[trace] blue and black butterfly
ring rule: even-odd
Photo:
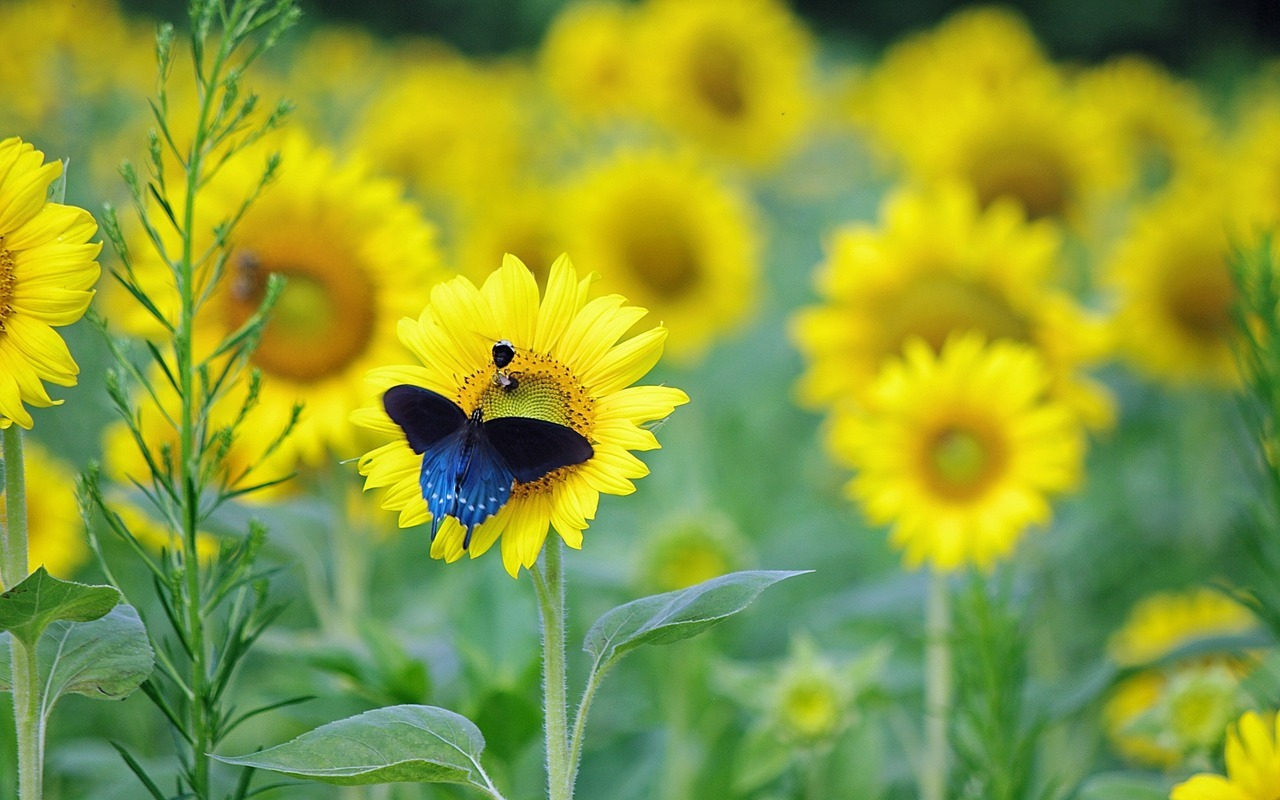
[[[382,397],[387,415],[403,430],[413,451],[423,456],[420,479],[422,493],[432,517],[431,539],[435,538],[444,516],[454,516],[466,531],[462,548],[467,548],[474,528],[499,511],[509,498],[514,484],[534,482],[555,470],[585,462],[595,454],[587,438],[568,427],[540,419],[512,416],[485,419],[479,407],[468,416],[458,405],[439,394],[418,386],[402,384],[389,388]],[[495,363],[504,366],[512,360],[507,351],[498,349],[506,342],[499,342],[494,348]]]

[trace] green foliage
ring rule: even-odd
[[[104,615],[88,621],[75,622],[65,619],[53,622],[45,629],[37,646],[40,679],[45,691],[42,707],[46,718],[59,698],[67,694],[78,694],[97,699],[117,700],[132,694],[154,669],[154,656],[144,628],[136,610],[129,605],[117,605]],[[12,689],[11,648],[7,635],[0,635],[0,690],[8,691]]]
[[[495,797],[500,797],[479,762],[486,743],[478,728],[464,717],[444,709],[418,705],[401,705],[372,710],[351,718],[329,723],[286,743],[246,756],[218,759],[227,763],[278,772],[286,775],[341,785],[363,785],[396,782],[453,783],[467,785]]]
[[[695,636],[744,609],[769,586],[791,577],[806,573],[795,571],[744,571],[718,577],[685,589],[642,598],[622,605],[601,616],[588,632],[583,647],[595,660],[594,671],[605,672],[623,655],[645,644],[669,644]]]
[[[111,586],[92,586],[59,580],[50,576],[42,566],[36,571],[0,596],[0,630],[7,631],[29,645],[34,644],[50,624],[56,621],[86,622],[105,616],[120,600],[120,593]]]

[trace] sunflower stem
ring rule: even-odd
[[[18,750],[19,800],[39,800],[42,796],[42,775],[44,740],[44,725],[40,710],[42,702],[35,645],[28,646],[16,637],[10,635],[11,650],[12,688],[16,737]],[[14,424],[3,431],[3,449],[5,517],[0,533],[0,546],[3,550],[0,578],[5,589],[12,588],[28,575],[28,525],[25,491],[25,478],[21,429]]]
[[[925,744],[920,773],[921,800],[946,800],[950,757],[948,733],[952,690],[951,616],[947,574],[936,570],[931,573],[926,604],[925,682]]]
[[[567,679],[565,651],[565,599],[562,562],[563,546],[558,536],[553,535],[545,546],[540,565],[532,573],[539,604],[543,638],[543,668],[544,710],[549,796],[550,800],[572,800],[575,769],[570,760],[568,730]]]

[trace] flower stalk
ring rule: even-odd
[[[948,735],[950,709],[952,704],[952,682],[951,621],[950,600],[946,573],[935,569],[930,576],[926,605],[925,650],[925,742],[920,776],[921,800],[945,800],[950,763],[950,749]]]
[[[10,636],[15,728],[18,748],[19,800],[39,800],[42,796],[42,776],[44,741],[44,724],[40,712],[41,700],[36,647],[28,646],[16,636]],[[3,563],[0,578],[6,591],[19,583],[28,575],[28,526],[25,489],[25,476],[21,429],[15,424],[3,430],[3,449],[5,516],[2,532]]]
[[[565,601],[563,571],[563,545],[559,537],[552,535],[545,547],[542,559],[532,572],[534,584],[538,599],[542,629],[545,738],[550,800],[572,800],[576,763],[572,763],[569,742],[567,695],[567,674],[565,652]]]

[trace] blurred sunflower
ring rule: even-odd
[[[661,325],[621,342],[617,341],[647,313],[614,294],[587,301],[590,278],[580,280],[566,256],[553,263],[542,299],[532,273],[512,256],[478,288],[463,276],[434,287],[429,304],[418,318],[401,320],[398,334],[422,365],[373,369],[367,378],[380,397],[392,385],[405,384],[426,388],[455,402],[466,414],[482,408],[487,419],[514,415],[542,419],[572,428],[592,443],[593,455],[583,463],[556,470],[532,483],[516,483],[506,504],[472,531],[469,547],[463,548],[467,533],[453,516],[445,517],[431,546],[431,555],[453,563],[469,550],[475,559],[501,538],[503,563],[512,577],[535,563],[551,526],[570,547],[581,548],[584,528],[594,518],[600,494],[630,494],[635,488],[632,480],[647,475],[647,467],[629,451],[657,449],[657,439],[643,424],[664,418],[689,398],[678,389],[654,386],[630,386],[656,364],[668,332]],[[363,455],[358,465],[367,489],[387,488],[382,508],[399,511],[400,527],[422,524],[431,518],[419,481],[423,460],[408,444],[404,434],[380,405],[353,413],[353,422],[394,440]],[[503,338],[513,344],[516,354],[507,369],[520,380],[515,390],[497,385],[491,345]]]
[[[523,95],[527,90],[528,76],[515,67],[474,63],[456,55],[426,46],[401,53],[402,63],[379,89],[350,138],[387,170],[433,198],[445,202],[487,202],[491,185],[510,183],[519,172],[525,155]]]
[[[570,241],[571,253],[603,275],[605,285],[653,311],[675,334],[671,355],[688,359],[701,354],[716,336],[744,320],[756,300],[761,266],[757,213],[744,195],[724,183],[689,153],[674,154],[652,151],[624,151],[582,174],[567,191],[565,214],[574,221]]]
[[[308,131],[325,133],[324,141],[340,141],[350,134],[351,127],[361,118],[378,95],[376,88],[393,76],[396,66],[395,53],[384,40],[356,25],[320,27],[310,30],[300,42],[295,57],[272,64],[281,71],[269,77],[280,82],[272,91],[259,91],[264,96],[288,96],[295,105],[296,112]]]
[[[931,30],[908,36],[895,43],[880,62],[854,90],[850,99],[851,117],[872,135],[873,144],[890,155],[899,156],[904,148],[912,150],[920,146],[916,141],[934,137],[935,118],[944,108],[931,100],[949,102],[960,93],[999,97],[1008,87],[1036,74],[1051,78],[1055,69],[1024,19],[1011,10],[995,7],[979,7],[960,10]]]
[[[813,105],[811,75],[814,47],[807,32],[783,4],[774,0],[743,0],[731,4],[715,0],[649,0],[640,8],[635,41],[635,79],[641,96],[658,121],[719,156],[762,168],[778,162],[806,131]]]
[[[221,340],[246,322],[262,302],[269,274],[280,273],[287,282],[250,362],[265,376],[259,399],[240,436],[258,445],[271,440],[286,425],[298,400],[307,404],[301,422],[276,455],[285,473],[298,463],[316,467],[332,454],[356,451],[357,438],[345,418],[363,399],[362,377],[370,367],[396,358],[402,352],[389,323],[420,308],[428,286],[444,274],[435,248],[434,231],[415,207],[402,199],[399,184],[372,176],[359,158],[337,163],[333,154],[294,134],[278,144],[283,160],[277,179],[250,207],[233,230],[228,271],[197,321],[197,351],[209,354]],[[233,158],[204,192],[199,210],[206,231],[234,213],[260,177],[262,162],[250,152]],[[135,248],[151,260],[136,267],[145,289],[163,308],[177,308],[171,274],[149,248]],[[153,333],[138,321],[138,310],[129,303],[136,332]]]
[[[1280,223],[1280,102],[1276,98],[1276,90],[1280,83],[1280,75],[1274,75],[1271,82],[1249,94],[1246,100],[1249,104],[1247,112],[1243,114],[1228,160],[1233,167],[1232,184],[1250,221],[1262,226],[1274,226]]]
[[[28,565],[30,572],[43,565],[52,576],[69,580],[78,567],[86,561],[89,554],[75,491],[75,473],[28,437],[24,444],[24,459],[28,530]],[[0,492],[0,520],[6,515],[6,495]]]
[[[567,5],[556,15],[542,43],[539,55],[539,68],[544,81],[569,110],[588,118],[606,117],[632,110],[635,98],[632,35],[634,13],[631,6],[615,2],[588,0]]]
[[[1206,773],[1198,774],[1173,788],[1170,800],[1272,800],[1280,794],[1280,723],[1274,713],[1260,714],[1249,710],[1228,730],[1225,753],[1227,777]]]
[[[1116,141],[1122,149],[1127,183],[1148,194],[1184,176],[1196,173],[1220,157],[1214,121],[1197,89],[1190,83],[1176,79],[1156,63],[1136,56],[1122,56],[1083,72],[1076,78],[1075,87],[1084,113],[1095,117],[1105,136]]]
[[[830,446],[839,460],[857,471],[848,489],[873,524],[892,524],[891,540],[911,568],[927,562],[937,570],[955,570],[969,563],[985,569],[1010,554],[1029,525],[1047,523],[1052,513],[1047,496],[1073,489],[1079,482],[1085,444],[1083,431],[1074,414],[1063,404],[1048,398],[1049,374],[1035,349],[1004,339],[987,345],[982,335],[973,332],[951,336],[938,353],[918,337],[906,341],[904,358],[887,361],[872,387],[865,410],[836,412],[829,432]]]
[[[1109,424],[1114,411],[1107,391],[1080,374],[1081,366],[1103,355],[1107,344],[1102,326],[1091,320],[1067,295],[1050,287],[1058,266],[1060,235],[1044,221],[1028,222],[1016,204],[1000,201],[983,210],[972,190],[953,182],[924,190],[901,190],[885,200],[879,225],[852,224],[835,231],[817,280],[824,304],[799,311],[792,324],[793,338],[810,364],[797,386],[801,401],[813,406],[858,402],[886,360],[903,354],[905,342],[917,337],[938,353],[951,334],[976,331],[990,340],[1004,339],[1035,345],[1045,358],[1053,383],[1053,395],[1066,401],[1086,423],[1097,428]]]
[[[566,252],[568,236],[565,219],[563,191],[560,187],[525,182],[514,186],[494,187],[492,195],[483,206],[471,206],[460,210],[458,218],[457,247],[455,261],[461,273],[479,281],[490,272],[492,263],[500,263],[504,254],[509,253],[519,258],[535,275],[541,284],[545,284],[551,264],[561,253]]]
[[[34,422],[24,404],[45,408],[62,402],[50,399],[43,382],[73,387],[80,371],[63,340],[52,329],[76,322],[87,311],[100,270],[95,260],[102,243],[89,242],[98,228],[89,213],[80,208],[45,201],[50,187],[62,173],[62,162],[44,163],[44,154],[16,137],[0,140],[0,430],[14,423],[29,430]]]
[[[704,512],[685,516],[665,522],[653,536],[644,537],[644,547],[639,562],[641,581],[651,594],[683,589],[737,570],[744,569],[749,561],[751,548],[730,519],[716,512]]]
[[[1119,350],[1136,366],[1154,377],[1178,383],[1205,381],[1228,387],[1239,379],[1232,347],[1234,327],[1232,308],[1237,294],[1227,261],[1237,213],[1230,208],[1234,199],[1221,185],[1187,181],[1173,188],[1137,215],[1130,232],[1104,267],[1104,277],[1116,293],[1115,325]]]
[[[1241,679],[1249,668],[1249,660],[1229,655],[1203,654],[1163,666],[1149,666],[1185,646],[1205,638],[1245,633],[1257,627],[1256,620],[1244,607],[1219,592],[1204,588],[1182,593],[1158,593],[1137,604],[1108,643],[1108,654],[1120,668],[1148,667],[1117,684],[1103,710],[1104,728],[1117,750],[1127,758],[1142,764],[1172,768],[1189,758],[1202,757],[1219,742],[1226,725],[1241,709],[1243,702]]]

